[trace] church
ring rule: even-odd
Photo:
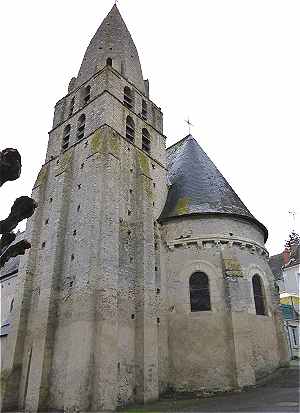
[[[168,148],[163,131],[163,113],[150,98],[148,80],[144,80],[137,49],[115,4],[90,42],[76,78],[72,78],[66,95],[57,102],[45,160],[34,185],[32,195],[39,206],[27,223],[26,236],[33,246],[15,265],[16,285],[4,335],[2,361],[2,410],[51,411],[108,411],[133,403],[154,401],[166,392],[222,391],[250,386],[288,361],[288,356],[276,289],[265,246],[268,235],[267,229],[249,211],[192,135],[188,135]],[[5,288],[5,267],[1,279]]]

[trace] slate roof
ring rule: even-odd
[[[257,225],[263,232],[266,240],[268,236],[268,232],[264,225],[257,221],[240,199],[226,180],[197,142],[192,135],[189,135],[176,144],[167,149],[167,161],[169,190],[165,206],[159,220],[162,221],[171,218],[197,214],[204,215],[225,215],[245,219]]]

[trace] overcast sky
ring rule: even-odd
[[[187,126],[184,121],[189,116],[194,126],[192,130],[193,135],[215,163],[249,209],[269,230],[268,248],[271,254],[281,251],[293,223],[288,211],[292,209],[297,211],[296,230],[300,232],[299,166],[300,108],[300,55],[299,50],[300,28],[300,0],[119,0],[118,6],[138,49],[145,78],[149,78],[151,99],[162,108],[164,115],[164,130],[168,146],[187,135]],[[54,104],[65,95],[70,77],[76,76],[86,48],[94,33],[114,3],[112,0],[10,0],[1,3],[0,31],[1,41],[1,148],[16,147],[21,152],[23,165],[21,178],[13,183],[7,183],[1,189],[0,217],[6,217],[15,198],[30,193],[36,176],[45,158],[49,130],[51,130]]]

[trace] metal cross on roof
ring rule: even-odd
[[[189,134],[191,134],[191,127],[195,126],[191,123],[189,117],[188,119],[184,121],[187,123],[189,130]]]
[[[294,210],[289,210],[288,213],[292,216],[293,222],[293,230],[295,230],[296,224],[296,211]]]

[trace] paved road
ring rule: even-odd
[[[211,398],[182,400],[164,400],[145,406],[138,406],[124,409],[123,412],[202,412],[258,412],[262,413],[269,412],[285,413],[292,412],[299,412],[299,365],[295,365],[289,368],[280,369],[276,376],[261,387],[255,388],[245,392],[216,396]]]

